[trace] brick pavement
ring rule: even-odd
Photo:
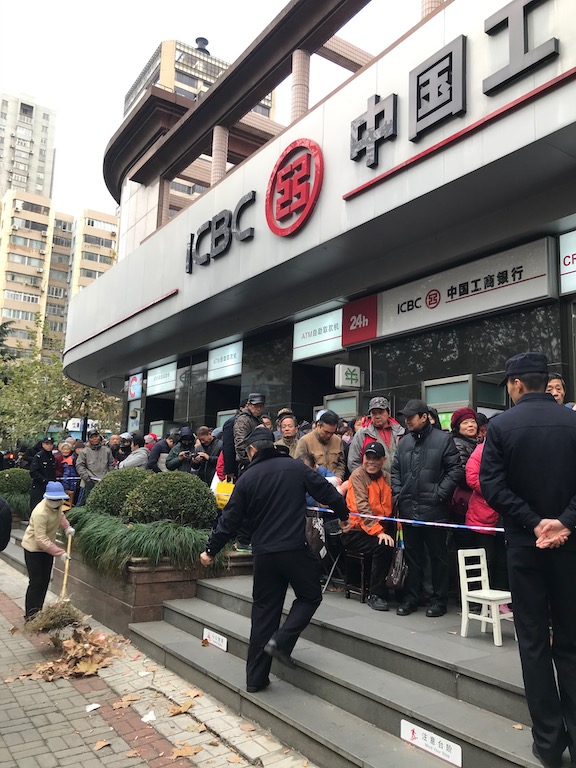
[[[191,696],[194,686],[175,675],[128,644],[123,656],[116,658],[109,667],[100,670],[98,676],[48,682],[26,678],[5,682],[56,654],[49,639],[9,631],[23,624],[23,601],[28,579],[0,560],[0,768],[127,768],[142,766],[183,768],[194,764],[200,768],[223,768],[254,765],[275,768],[316,768],[299,754],[283,745],[261,728],[242,718],[207,694]],[[188,712],[171,717],[168,707],[181,705],[194,701]],[[128,693],[138,698],[122,708],[114,708],[113,704]],[[143,722],[142,717],[153,711],[156,718],[151,724]],[[100,704],[93,712],[85,711],[90,704]],[[179,756],[178,751],[193,752],[192,756]],[[97,742],[105,742],[106,746],[96,750]],[[95,622],[94,626],[110,631]],[[56,599],[50,593],[47,600]]]

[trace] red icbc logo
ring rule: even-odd
[[[310,139],[298,139],[290,144],[284,151],[277,162],[269,179],[266,194],[266,218],[269,227],[274,234],[282,237],[291,235],[304,225],[314,210],[322,185],[324,168],[322,152],[318,144]]]

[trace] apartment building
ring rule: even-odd
[[[49,198],[31,193],[9,190],[2,200],[0,214],[0,318],[2,322],[12,321],[6,345],[14,349],[14,355],[25,355],[34,344],[47,349],[63,349],[69,298],[109,269],[115,261],[117,218],[88,208],[78,217],[57,211]]]
[[[52,189],[54,157],[55,111],[36,103],[32,97],[0,93],[0,198],[10,189],[50,197]]]

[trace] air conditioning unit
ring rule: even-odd
[[[12,226],[12,230],[15,231],[17,231],[19,229],[18,225],[14,224]]]
[[[42,249],[38,252],[42,255],[45,255],[46,254],[46,250],[44,249]]]
[[[18,202],[15,206],[15,211],[19,211],[18,212],[22,211],[22,205],[19,203]]]
[[[44,271],[44,269],[42,268],[37,268],[36,272],[39,274],[42,274]]]
[[[117,236],[117,232],[113,231],[112,230],[111,234],[114,238],[115,237]]]
[[[45,230],[41,232],[41,236],[43,237],[47,237],[48,235],[48,231]]]

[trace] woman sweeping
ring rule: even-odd
[[[25,621],[32,619],[42,608],[49,584],[54,558],[59,556],[64,563],[69,559],[68,554],[54,541],[58,528],[62,528],[67,536],[74,536],[74,531],[62,511],[62,502],[68,499],[68,495],[60,482],[48,481],[42,500],[34,508],[22,541],[29,578],[29,584],[25,599]]]

